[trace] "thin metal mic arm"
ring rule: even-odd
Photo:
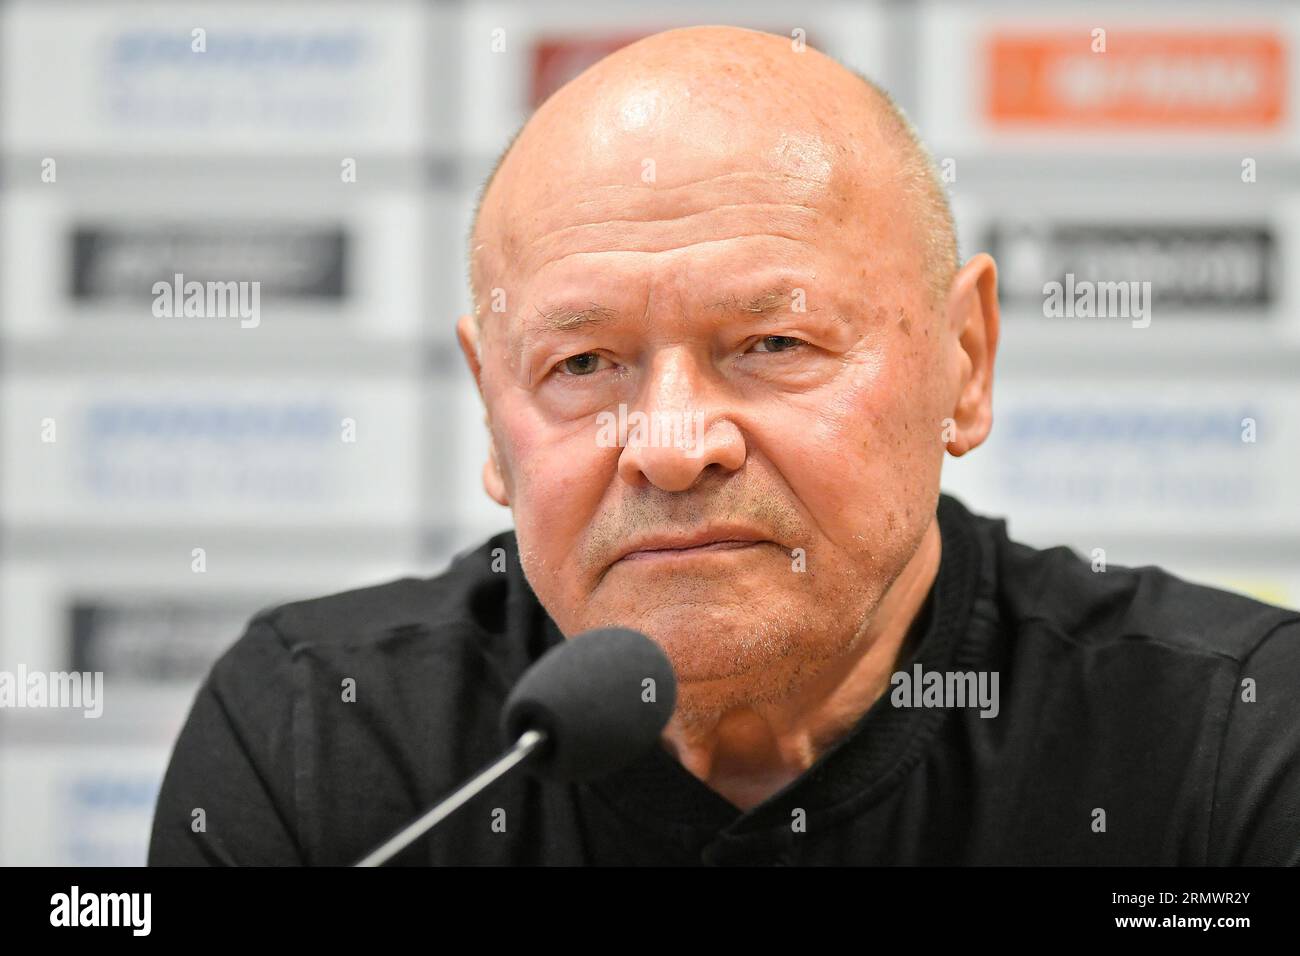
[[[373,867],[380,866],[489,785],[523,760],[546,740],[546,733],[536,730],[529,730],[520,736],[512,748],[477,775],[431,809],[422,817],[398,833],[355,865],[357,867]]]

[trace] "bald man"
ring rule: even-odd
[[[825,56],[761,32],[709,26],[661,33],[611,54],[545,101],[511,144],[483,192],[470,243],[473,310],[456,331],[484,404],[492,451],[482,474],[487,495],[512,511],[515,531],[493,537],[442,573],[266,610],[213,669],[182,732],[157,805],[151,863],[352,864],[495,757],[500,706],[519,676],[548,649],[593,627],[631,625],[662,646],[678,678],[678,703],[659,746],[630,766],[588,783],[558,784],[517,774],[489,789],[395,859],[398,864],[1300,863],[1300,709],[1300,614],[1191,584],[1151,567],[1097,573],[1068,549],[1035,550],[1007,539],[1006,526],[939,492],[943,456],[967,454],[988,436],[998,321],[995,263],[983,253],[959,264],[948,203],[924,149],[886,94]]]

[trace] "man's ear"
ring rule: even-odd
[[[470,314],[463,314],[457,322],[457,338],[461,349],[481,396],[482,392],[480,354],[480,330],[474,316]]]
[[[483,388],[480,343],[481,329],[471,314],[465,314],[460,317],[457,324],[457,338],[485,408],[484,423],[489,439],[489,458],[483,467],[482,478],[485,491],[495,502],[509,508],[509,500],[498,460]]]
[[[946,305],[946,318],[954,343],[958,391],[951,416],[955,423],[955,434],[946,447],[954,457],[959,457],[983,443],[992,428],[992,386],[995,358],[999,335],[999,313],[996,264],[989,254],[980,253],[965,264],[954,278]]]
[[[483,484],[487,494],[500,505],[504,507],[511,506],[506,492],[505,485],[496,454],[495,445],[489,428],[489,459],[484,465],[482,475]]]

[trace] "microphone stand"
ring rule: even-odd
[[[543,731],[529,730],[523,734],[509,750],[494,762],[418,819],[353,866],[360,867],[374,867],[382,865],[429,829],[444,819],[466,802],[522,761],[547,740],[547,735]]]

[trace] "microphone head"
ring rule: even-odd
[[[507,745],[513,745],[520,735],[531,729],[544,731],[549,738],[524,764],[536,774],[559,780],[588,779],[612,772],[636,760],[655,746],[675,707],[677,682],[669,661],[660,647],[640,632],[622,628],[603,628],[582,633],[547,651],[521,678],[508,697],[502,712],[501,729]]]

